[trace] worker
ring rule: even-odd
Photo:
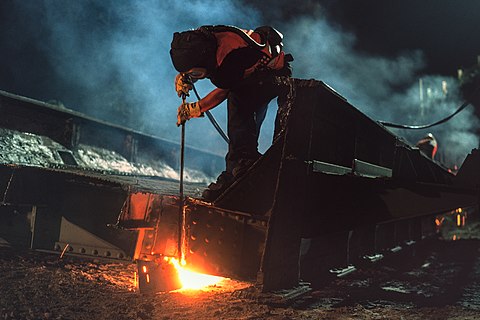
[[[438,149],[438,144],[436,139],[433,135],[432,133],[428,133],[428,134],[417,142],[416,147],[418,147],[421,152],[422,152],[429,157],[429,158],[434,159]]]
[[[174,67],[179,73],[175,79],[175,87],[179,96],[186,96],[192,88],[192,83],[200,79],[208,78],[216,88],[199,101],[184,103],[178,108],[177,126],[190,119],[203,116],[203,113],[217,106],[227,99],[228,119],[227,130],[229,142],[225,171],[221,173],[216,182],[210,184],[202,195],[204,200],[212,202],[249,168],[261,155],[258,151],[258,139],[261,125],[265,117],[269,102],[280,94],[281,89],[275,82],[276,76],[291,76],[290,62],[294,58],[282,51],[282,34],[268,25],[252,30],[245,30],[230,26],[203,26],[198,29],[174,33],[170,53]]]

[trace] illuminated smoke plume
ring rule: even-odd
[[[459,97],[458,81],[454,78],[433,75],[422,76],[423,100],[420,99],[419,74],[424,65],[421,52],[405,52],[394,58],[367,55],[354,51],[356,38],[353,34],[341,31],[338,26],[334,28],[325,18],[302,17],[290,22],[286,29],[285,35],[287,46],[295,55],[294,76],[304,78],[316,78],[329,84],[352,104],[375,120],[386,120],[397,123],[418,125],[431,123],[450,115],[463,102]],[[435,135],[439,143],[439,159],[448,166],[460,165],[467,154],[474,148],[478,147],[479,141],[475,132],[479,122],[473,114],[473,108],[468,108],[447,123],[425,130],[395,130],[395,132],[413,144],[429,132]]]
[[[192,29],[204,24],[236,24],[254,28],[259,14],[230,0],[176,1],[148,0],[136,1],[91,1],[19,1],[16,9],[18,16],[36,17],[31,29],[44,28],[48,37],[34,39],[67,89],[59,87],[50,91],[55,95],[50,98],[61,102],[67,107],[141,131],[179,142],[180,131],[176,126],[176,110],[181,102],[174,90],[173,80],[176,73],[171,63],[169,52],[173,32]],[[228,147],[205,119],[190,121],[187,126],[187,144],[224,154]],[[219,122],[225,125],[226,113],[223,107],[212,112],[219,118]],[[197,84],[201,94],[207,93],[211,88],[206,80]]]
[[[294,55],[294,76],[300,78],[314,78],[328,83],[353,104],[373,119],[410,124],[430,123],[449,114],[462,102],[457,96],[456,79],[434,76],[422,77],[424,90],[441,91],[441,81],[448,82],[448,97],[439,97],[436,93],[425,103],[422,117],[418,78],[424,63],[421,52],[405,52],[394,58],[366,55],[355,50],[356,36],[329,23],[320,6],[314,1],[306,1],[302,8],[280,0],[274,3],[249,1],[245,2],[232,0],[174,1],[149,0],[135,1],[68,1],[45,1],[17,1],[14,14],[23,19],[22,28],[31,31],[29,38],[45,55],[59,80],[50,86],[51,99],[62,101],[66,106],[103,119],[175,141],[179,141],[179,130],[176,126],[176,109],[180,103],[173,88],[174,71],[168,52],[173,32],[194,28],[206,24],[231,24],[254,29],[257,25],[272,24],[285,35],[285,49]],[[458,164],[471,149],[478,146],[478,139],[473,132],[477,125],[471,109],[467,109],[448,123],[429,130],[437,137],[442,158],[448,165]],[[226,153],[227,146],[205,118],[189,121],[187,125],[187,143],[222,155]],[[259,143],[263,152],[271,142],[276,104],[271,104]],[[396,131],[413,144],[429,131]],[[212,111],[225,129],[226,108],[222,106]],[[212,88],[208,81],[199,81],[197,86],[203,96]],[[287,15],[280,8],[290,8]],[[22,39],[18,38],[17,46],[21,45]]]

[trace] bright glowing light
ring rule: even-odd
[[[437,227],[441,226],[444,220],[444,217],[440,218],[442,219],[437,218],[435,219],[435,223]]]
[[[174,265],[178,273],[180,281],[182,285],[181,290],[196,290],[215,285],[226,278],[204,274],[199,273],[191,271],[185,268],[179,263],[177,259],[171,258],[170,259],[166,258],[165,260]]]

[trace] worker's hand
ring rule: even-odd
[[[178,108],[177,117],[177,126],[179,126],[184,123],[188,120],[192,118],[203,117],[203,114],[200,109],[200,105],[199,102],[195,102],[191,103],[184,103]]]
[[[193,86],[192,87],[192,82],[189,77],[181,73],[180,73],[176,76],[175,81],[175,87],[178,97],[180,97],[185,96],[183,97],[189,96],[189,91],[192,90]]]

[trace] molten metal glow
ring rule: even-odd
[[[165,260],[174,265],[178,273],[180,281],[182,285],[181,290],[196,290],[215,285],[226,278],[204,274],[199,273],[195,272],[189,270],[184,267],[185,263],[183,260],[181,264],[176,258],[165,258]]]

